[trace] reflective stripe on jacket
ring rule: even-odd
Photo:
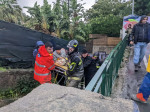
[[[45,46],[41,46],[36,57],[36,59],[34,69],[34,79],[41,83],[42,84],[47,82],[51,83],[51,73],[50,71],[54,69],[55,65],[54,67],[53,55],[49,55],[45,48]]]
[[[68,80],[81,80],[81,78],[75,77],[68,77]]]
[[[82,78],[84,74],[83,62],[82,61],[80,54],[77,52],[75,52],[69,56],[70,63],[68,69],[68,77],[78,77]]]

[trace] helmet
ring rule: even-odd
[[[75,51],[71,52],[72,55],[73,52],[77,52],[78,50],[78,41],[76,40],[72,40],[68,43],[67,47],[70,48],[74,48],[74,50]],[[70,53],[69,53],[69,54],[70,54]]]
[[[76,40],[72,40],[68,43],[67,47],[69,48],[72,47],[73,48],[77,48],[78,46],[78,41]]]

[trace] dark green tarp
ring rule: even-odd
[[[32,61],[33,59],[32,52],[35,46],[37,41],[40,40],[41,40],[45,43],[46,41],[50,41],[54,44],[57,45],[58,43],[61,47],[65,47],[65,49],[68,42],[68,41],[55,37],[39,32],[20,26],[10,23],[2,21],[0,21],[0,58],[3,58],[8,60],[12,62],[23,61]]]
[[[32,53],[37,41],[42,40],[44,43],[48,41],[52,42],[54,44],[54,48],[56,44],[60,45],[62,47],[66,48],[68,41],[64,40],[65,39],[60,39],[56,37],[51,36],[47,34],[46,34],[36,31],[20,26],[15,24],[2,21],[0,21],[0,65],[6,65],[11,63],[9,62],[24,62],[29,63],[34,61],[34,59]],[[3,59],[6,62],[1,63]]]

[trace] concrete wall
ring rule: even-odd
[[[24,77],[33,77],[33,70],[31,69],[16,69],[14,70],[8,70],[4,72],[1,72],[0,70],[0,90],[5,90],[6,89],[15,87],[17,83],[17,81]]]
[[[105,51],[107,55],[108,54],[112,51],[111,50],[116,46],[93,46],[92,54],[93,53],[99,51]]]
[[[99,51],[105,51],[107,55],[108,54],[109,54],[114,47],[121,41],[121,38],[117,37],[107,37],[107,35],[97,34],[89,34],[89,38],[92,39],[88,41],[90,42],[87,42],[85,48],[86,46],[86,48],[89,53],[93,53]]]

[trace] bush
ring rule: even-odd
[[[0,91],[0,99],[9,98],[14,98],[23,96],[27,94],[33,90],[35,88],[40,85],[38,82],[33,79],[33,77],[24,77],[18,81],[16,87],[14,88],[9,89],[4,91]]]
[[[34,77],[28,77],[30,78],[24,77],[17,82],[17,87],[16,85],[15,89],[17,92],[18,93],[21,95],[25,95],[30,92],[35,88],[38,86],[39,86],[39,82],[36,81],[32,78]]]

